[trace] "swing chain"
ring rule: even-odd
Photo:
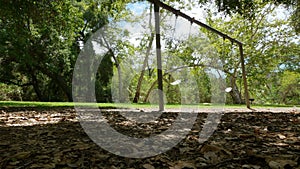
[[[176,19],[175,17],[175,21],[172,35],[172,40],[173,40],[175,33],[175,32],[177,25],[178,15],[175,15]]]

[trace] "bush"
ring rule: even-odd
[[[22,91],[21,87],[14,85],[9,85],[2,83],[0,83],[0,101],[12,101],[10,100],[18,101],[22,101]]]

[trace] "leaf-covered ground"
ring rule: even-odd
[[[191,131],[177,146],[162,154],[144,159],[138,159],[121,157],[108,152],[100,147],[91,140],[83,130],[73,109],[63,108],[48,109],[34,108],[1,108],[0,113],[0,168],[101,168],[107,169],[126,168],[139,168],[152,169],[157,168],[176,169],[211,168],[228,168],[265,169],[269,168],[276,169],[300,168],[300,114],[299,110],[293,109],[260,110],[256,111],[229,109],[222,117],[217,129],[209,139],[201,145],[198,141],[199,134],[206,119],[208,112],[199,113],[196,121]],[[176,111],[165,113],[158,119],[157,123],[135,123],[123,117],[116,111],[107,111],[105,114],[111,126],[120,132],[129,136],[140,137],[146,137],[150,135],[159,133],[167,129],[177,117]]]

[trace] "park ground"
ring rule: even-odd
[[[115,155],[103,149],[91,140],[80,125],[76,112],[73,107],[49,106],[11,106],[5,105],[0,108],[0,168],[106,168],[116,169],[123,168],[143,168],[147,169],[162,168],[171,169],[222,168],[269,169],[300,168],[300,110],[296,107],[254,107],[254,111],[240,106],[225,107],[225,110],[217,129],[207,141],[201,144],[198,142],[200,132],[208,114],[212,110],[208,107],[201,107],[193,127],[187,136],[178,144],[167,152],[151,157],[141,159],[137,158],[127,158]],[[169,110],[158,119],[159,123],[135,123],[120,116],[120,110],[107,106],[102,110],[109,120],[110,125],[120,132],[133,137],[146,137],[164,131],[174,120],[179,112],[174,108]],[[144,107],[138,111],[151,111],[150,108]]]

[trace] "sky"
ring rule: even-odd
[[[205,17],[202,16],[205,16],[205,11],[198,6],[194,6],[191,10],[186,10],[184,9],[180,12],[183,12],[187,14],[192,17],[194,17],[202,22],[205,22]],[[145,1],[141,2],[131,3],[127,5],[127,9],[133,10],[132,11],[136,14],[141,14],[144,10],[146,8],[150,5],[149,4],[147,1]]]

